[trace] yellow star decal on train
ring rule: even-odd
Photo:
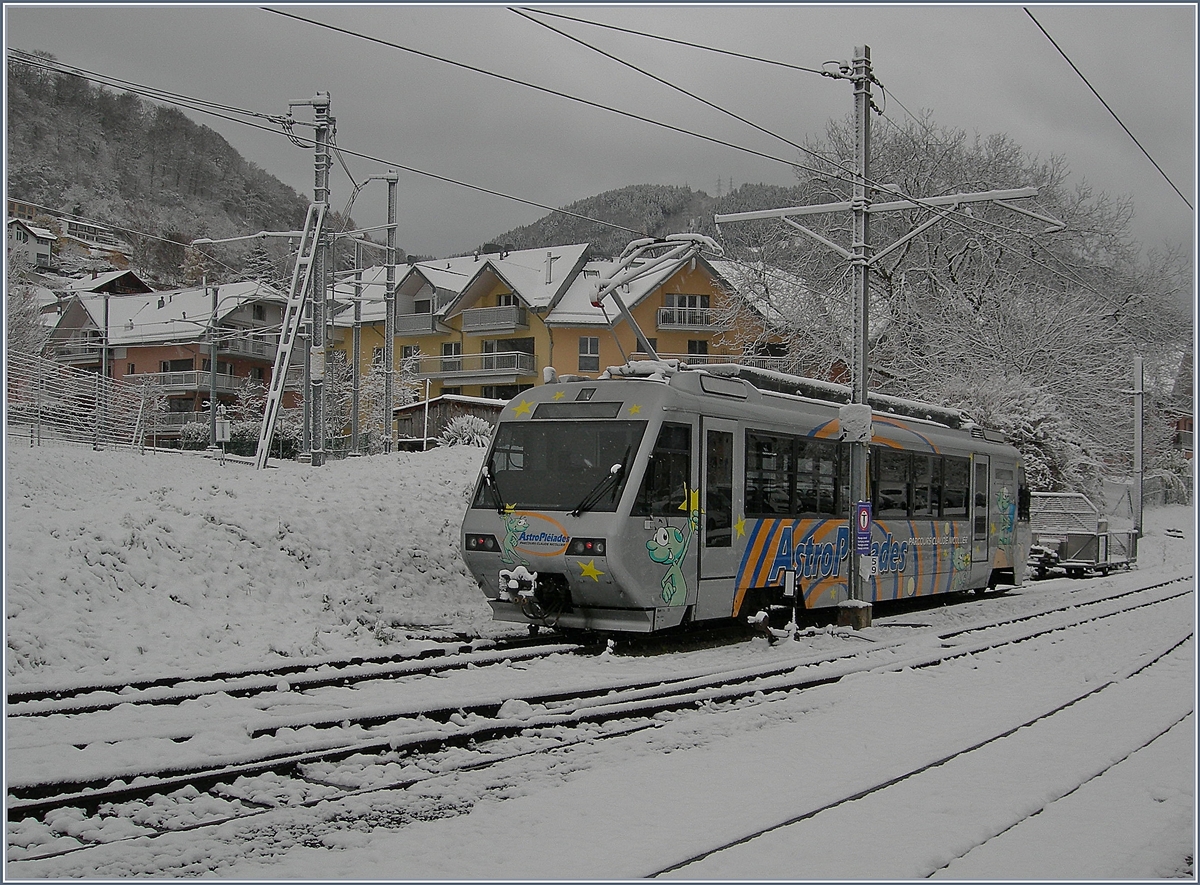
[[[641,410],[641,406],[637,404],[630,406],[629,411],[630,414],[633,415],[639,414]]]
[[[581,578],[589,577],[598,582],[601,575],[606,574],[597,569],[594,564],[594,558],[585,564],[580,563],[581,571]]]
[[[736,537],[745,537],[745,525],[746,523],[744,515],[739,517],[735,524]]]
[[[525,414],[530,414],[531,410],[531,403],[523,399],[516,407],[513,414],[517,416]]]
[[[698,490],[688,490],[684,502],[680,505],[678,509],[686,512],[699,511],[700,507],[699,502],[699,494]]]
[[[503,510],[505,515],[511,515],[515,513],[515,504],[504,504]]]
[[[565,396],[565,391],[559,391],[555,393],[553,399],[556,401],[562,400]]]

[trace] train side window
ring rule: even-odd
[[[943,463],[944,475],[942,495],[942,516],[946,518],[965,518],[967,514],[967,504],[969,493],[969,461],[963,458],[947,457]]]
[[[910,458],[908,452],[879,449],[875,453],[874,461],[877,466],[877,475],[874,487],[874,514],[876,519],[899,518],[907,518],[909,513],[910,469]]]
[[[680,505],[685,502],[691,475],[691,429],[690,425],[663,423],[646,468],[642,484],[632,511],[633,516],[682,516]]]
[[[938,516],[940,485],[940,475],[935,481],[935,473],[940,474],[941,459],[929,455],[912,454],[912,518],[929,518]]]
[[[757,516],[784,515],[792,512],[793,486],[795,475],[795,459],[792,438],[751,431],[746,431],[745,481],[745,513]]]
[[[807,514],[837,515],[837,492],[838,472],[836,443],[810,439],[799,440],[797,445],[796,500],[796,512]]]

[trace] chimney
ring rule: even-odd
[[[546,252],[545,265],[545,282],[548,286],[552,281],[552,264],[555,259],[552,252]]]

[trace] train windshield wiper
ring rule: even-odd
[[[630,450],[628,446],[621,462],[612,465],[608,474],[603,477],[584,498],[574,510],[570,511],[570,515],[577,517],[600,501],[604,495],[615,491],[625,470]]]
[[[484,485],[489,491],[495,503],[497,509],[497,513],[503,514],[505,507],[503,499],[499,491],[495,480],[491,472],[491,462],[483,468],[482,474]]]

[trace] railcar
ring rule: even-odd
[[[849,444],[841,441],[839,409],[850,393],[845,387],[732,365],[690,369],[676,363],[631,363],[593,379],[556,380],[514,397],[501,414],[462,526],[463,556],[497,619],[574,631],[650,633],[693,623],[739,618],[790,603],[809,610],[848,600],[848,557],[856,554],[850,523]],[[998,435],[954,412],[906,400],[874,397],[869,455],[871,573],[863,595],[872,602],[1022,584],[1030,543],[1028,497],[1021,455]]]

